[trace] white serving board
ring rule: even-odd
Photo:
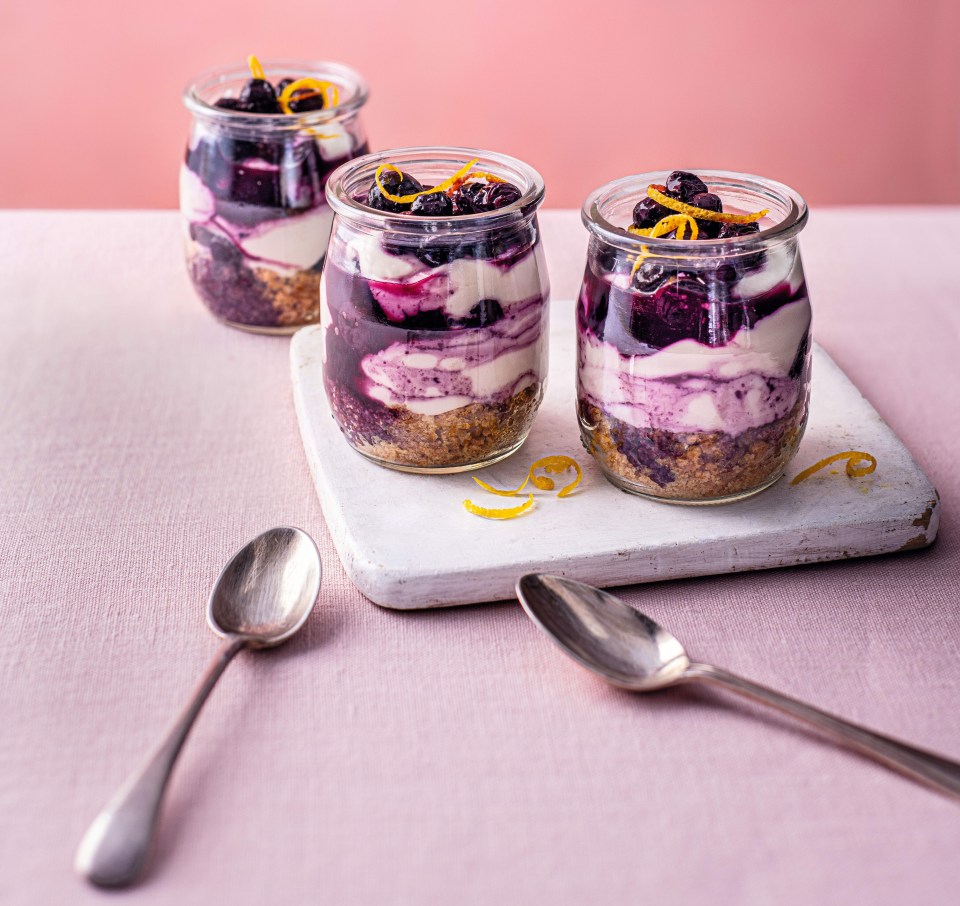
[[[785,479],[753,498],[723,506],[689,507],[658,503],[624,493],[608,483],[580,444],[575,405],[575,334],[571,301],[552,304],[550,368],[547,394],[527,442],[513,457],[479,472],[431,476],[405,474],[376,466],[351,449],[334,422],[322,387],[322,328],[309,326],[294,335],[291,350],[293,387],[301,433],[325,518],[345,570],[363,594],[379,605],[401,609],[448,606],[513,598],[515,581],[526,572],[547,571],[605,587],[641,582],[777,567],[908,550],[932,544],[939,526],[939,498],[934,488],[899,439],[820,346],[814,346],[811,413],[806,434]],[[492,521],[469,514],[461,505],[466,497],[484,506],[509,506],[510,499],[489,496],[473,482],[473,474],[498,487],[518,487],[533,461],[551,453],[575,457],[585,472],[579,490],[564,500],[538,490],[535,509],[511,521]],[[843,461],[792,487],[788,478],[827,455],[849,449],[868,450],[880,463],[871,476],[847,478]]]

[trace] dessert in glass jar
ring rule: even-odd
[[[587,266],[577,308],[578,356],[578,412],[582,441],[609,480],[626,491],[669,502],[699,504],[733,501],[755,494],[777,481],[797,449],[806,424],[810,383],[810,308],[797,239],[807,220],[807,204],[794,190],[771,180],[736,172],[654,172],[618,179],[593,192],[583,205],[582,218],[590,234]]]
[[[325,388],[334,417],[351,446],[379,465],[410,472],[454,472],[483,467],[513,453],[526,438],[543,395],[547,366],[548,282],[536,212],[545,194],[540,175],[521,161],[493,152],[448,147],[422,147],[372,154],[340,167],[327,184],[327,196],[336,214],[321,285]]]
[[[261,63],[251,56],[249,72],[237,68],[212,71],[198,78],[184,92],[184,102],[192,114],[191,135],[180,174],[180,199],[189,274],[201,299],[218,318],[233,326],[264,333],[287,333],[319,319],[319,280],[333,217],[323,190],[331,172],[346,161],[369,152],[358,112],[367,99],[367,85],[356,72],[339,64]]]

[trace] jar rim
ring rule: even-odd
[[[649,184],[662,184],[673,170],[661,170],[626,176],[610,181],[590,193],[582,205],[581,219],[589,231],[610,244],[631,252],[639,252],[642,245],[650,245],[668,252],[716,255],[720,251],[755,243],[781,242],[795,236],[806,224],[809,212],[805,199],[797,192],[783,183],[753,174],[705,168],[690,168],[689,172],[698,174],[712,191],[726,187],[744,189],[786,210],[785,216],[773,225],[756,233],[725,238],[688,240],[642,237],[631,233],[604,217],[603,210],[616,199],[624,201],[632,197],[636,202],[645,197]]]
[[[206,70],[191,81],[182,92],[183,104],[196,116],[216,123],[271,129],[301,128],[342,118],[360,109],[369,99],[369,90],[365,79],[355,70],[345,64],[330,61],[317,62],[261,60],[265,74],[298,74],[302,77],[323,78],[348,91],[350,95],[335,106],[314,111],[286,114],[252,114],[217,107],[205,100],[202,93],[225,83],[250,78],[250,68],[240,64]]]
[[[519,217],[532,216],[543,201],[545,193],[544,181],[539,172],[519,159],[497,152],[474,148],[454,146],[414,146],[374,152],[348,161],[333,171],[326,184],[326,197],[335,213],[356,221],[398,232],[461,232],[494,227]],[[411,216],[399,213],[376,210],[357,200],[354,195],[361,183],[372,181],[376,169],[382,164],[389,163],[402,168],[415,164],[450,165],[452,173],[472,158],[479,158],[477,168],[523,183],[519,187],[523,193],[517,201],[498,210],[454,216]]]

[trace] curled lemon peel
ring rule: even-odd
[[[699,227],[694,218],[687,214],[682,213],[666,216],[656,223],[649,233],[650,238],[659,238],[675,230],[677,239],[683,239],[689,227],[692,240],[697,238],[699,234]]]
[[[515,518],[530,510],[534,505],[533,493],[529,493],[526,501],[518,506],[506,508],[489,508],[480,506],[467,499],[463,500],[463,507],[470,513],[487,519],[502,520]]]
[[[248,65],[253,79],[266,80],[266,76],[263,68],[260,62],[256,56],[251,53],[248,57]]]
[[[530,480],[530,475],[528,475],[517,489],[498,489],[477,477],[473,475],[473,480],[482,488],[490,493],[499,496],[510,497],[517,496],[526,486]]]
[[[862,477],[875,471],[877,467],[877,459],[871,454],[861,451],[844,451],[825,458],[819,461],[801,472],[791,480],[790,484],[795,485],[803,481],[821,469],[835,462],[846,459],[846,474],[850,477]]]
[[[290,104],[294,94],[303,91],[308,91],[310,97],[317,95],[323,96],[326,108],[337,106],[339,99],[339,87],[332,82],[306,77],[296,80],[287,85],[279,95],[278,101],[284,113],[289,114],[297,112],[291,109]]]
[[[550,455],[537,460],[530,466],[528,473],[521,485],[515,489],[498,489],[474,475],[473,480],[484,490],[497,496],[508,497],[517,497],[530,482],[539,490],[550,491],[556,488],[554,480],[546,475],[536,475],[537,469],[556,475],[561,474],[571,469],[575,470],[576,476],[574,480],[560,489],[557,496],[561,498],[569,496],[581,482],[583,473],[579,463],[571,457],[563,455]],[[479,506],[468,499],[463,501],[464,508],[470,513],[486,518],[503,520],[514,518],[530,510],[534,505],[534,495],[528,492],[526,501],[518,506],[506,508],[488,508]]]
[[[577,477],[572,482],[561,489],[558,494],[559,498],[567,497],[581,482],[583,475],[581,467],[577,461],[571,457],[563,455],[552,455],[541,458],[532,464],[528,473],[528,477],[539,490],[554,490],[555,482],[549,477],[535,474],[536,470],[541,469],[552,474],[560,474],[574,468]]]
[[[664,217],[652,227],[646,228],[631,226],[627,228],[627,232],[637,236],[653,238],[659,238],[672,230],[676,230],[676,238],[681,240],[685,238],[687,227],[690,231],[690,240],[698,239],[699,232],[699,226],[694,218],[685,214],[677,214]],[[642,245],[640,254],[636,257],[631,272],[631,278],[635,275],[646,259],[656,257],[668,257],[651,253],[648,246]]]
[[[474,165],[478,162],[480,158],[474,158],[441,183],[429,189],[401,196],[395,195],[386,190],[381,179],[383,171],[393,171],[402,178],[402,171],[393,164],[383,164],[378,167],[375,173],[375,181],[382,195],[388,200],[398,204],[409,204],[419,196],[441,192],[446,192],[462,181],[466,181]]]
[[[670,210],[702,220],[725,223],[749,224],[757,221],[769,213],[769,209],[749,214],[738,214],[715,212],[682,202],[665,194],[665,187],[660,185],[650,185],[647,190],[647,196]]]

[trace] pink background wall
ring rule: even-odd
[[[791,184],[815,203],[960,202],[960,4],[953,0],[732,0],[549,2],[438,0],[256,3],[250,0],[140,2],[3,0],[0,54],[5,75],[0,153],[0,207],[175,207],[176,173],[189,119],[179,99],[183,84],[203,69],[243,60],[252,51],[262,57],[342,60],[366,74],[373,94],[365,114],[373,148],[432,143],[477,145],[514,154],[537,166],[546,178],[550,206],[577,206],[588,190],[617,175],[664,167],[705,165],[763,173]]]

